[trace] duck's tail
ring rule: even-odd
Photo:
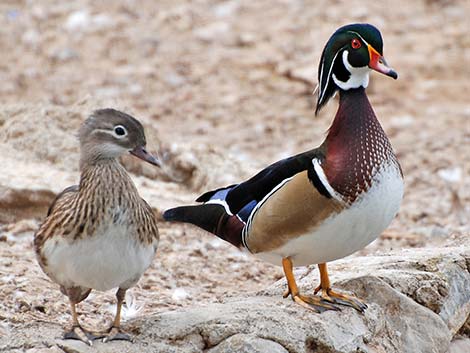
[[[239,248],[243,247],[242,242],[242,231],[245,224],[236,216],[228,214],[223,206],[219,204],[201,204],[203,205],[185,206],[170,209],[164,212],[163,216],[166,221],[191,223],[203,229],[216,235],[220,238],[234,245]]]

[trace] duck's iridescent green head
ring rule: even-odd
[[[346,90],[362,86],[367,87],[369,80],[369,73],[370,69],[374,70],[396,79],[398,76],[396,72],[387,65],[383,55],[383,43],[380,31],[375,27],[369,24],[351,24],[339,28],[331,37],[328,41],[323,51],[321,58],[318,75],[318,97],[316,113],[324,106],[337,90]]]

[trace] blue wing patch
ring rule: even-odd
[[[246,224],[248,220],[249,217],[258,203],[256,200],[253,200],[250,202],[241,209],[237,214],[240,219]]]

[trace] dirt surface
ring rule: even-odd
[[[99,2],[80,0],[73,2],[49,1],[9,1],[0,3],[0,49],[3,57],[0,66],[0,160],[3,167],[0,183],[0,334],[7,334],[17,326],[36,321],[70,322],[67,300],[43,273],[36,263],[31,244],[32,236],[55,193],[78,180],[78,145],[75,134],[80,123],[94,108],[111,107],[122,109],[145,122],[150,149],[160,154],[167,166],[160,172],[127,158],[123,162],[132,171],[141,193],[160,215],[165,208],[193,200],[203,190],[242,180],[271,162],[321,144],[338,104],[333,100],[316,118],[313,113],[317,66],[324,43],[338,26],[351,22],[369,22],[381,28],[387,60],[401,75],[398,81],[372,73],[368,96],[400,159],[406,183],[405,197],[399,215],[380,239],[359,253],[365,254],[397,248],[437,245],[454,236],[470,235],[470,107],[468,97],[470,38],[468,34],[469,1],[460,1],[315,1],[140,1]],[[128,297],[124,319],[187,305],[220,301],[226,296],[259,290],[283,276],[280,269],[261,262],[192,227],[160,223],[161,243],[154,263]],[[114,293],[94,293],[78,308],[85,326],[101,327],[110,324],[114,310]]]

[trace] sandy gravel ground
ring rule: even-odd
[[[160,172],[126,158],[124,162],[134,174],[139,189],[159,215],[165,208],[192,200],[204,190],[240,180],[276,160],[317,146],[322,140],[338,105],[333,101],[317,118],[313,113],[317,66],[323,45],[336,28],[348,22],[371,22],[381,29],[385,43],[385,56],[400,75],[398,82],[373,73],[368,95],[401,161],[407,190],[399,216],[381,238],[360,253],[365,254],[397,248],[436,245],[456,236],[470,235],[470,105],[468,100],[470,49],[468,31],[469,1],[448,0],[406,1],[303,1],[299,0],[255,1],[123,1],[108,2],[84,1],[24,1],[0,2],[0,100],[0,159],[3,168],[0,178],[0,335],[32,321],[70,322],[67,300],[37,267],[31,245],[32,236],[54,193],[77,181],[78,147],[75,134],[80,123],[92,109],[111,106],[127,111],[145,122],[150,148],[166,160],[166,168]],[[221,301],[225,297],[259,290],[283,276],[280,269],[263,263],[192,227],[161,224],[161,245],[154,263],[128,297],[124,318],[191,305]],[[103,326],[113,318],[114,293],[94,293],[78,308],[87,326]]]

